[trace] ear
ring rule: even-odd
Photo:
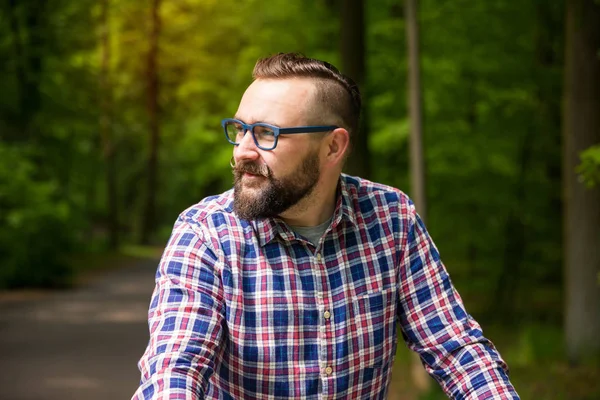
[[[327,150],[326,159],[327,163],[337,164],[343,161],[345,153],[347,152],[349,145],[349,133],[346,129],[342,128],[338,128],[331,132],[331,133],[327,139],[327,143],[326,152]]]

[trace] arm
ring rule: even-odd
[[[520,399],[508,378],[508,368],[491,342],[485,338],[479,325],[466,311],[459,295],[454,288],[437,250],[415,210],[414,205],[409,201],[408,208],[408,230],[403,248],[406,248],[400,267],[400,322],[404,338],[410,348],[419,354],[428,373],[438,381],[446,394],[453,399],[475,399],[479,400],[504,399]]]
[[[156,278],[156,285],[152,298],[148,315],[150,334],[149,344],[138,365],[141,372],[141,384],[132,398],[136,400],[147,399],[203,399],[207,389],[209,379],[215,369],[215,364],[222,341],[225,320],[223,290],[220,278],[218,258],[205,241],[200,228],[180,218],[176,223],[159,265]]]

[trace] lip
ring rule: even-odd
[[[261,178],[265,178],[261,175],[248,173],[249,172],[244,172],[243,175],[244,178],[254,179]]]

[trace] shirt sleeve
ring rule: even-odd
[[[400,297],[399,318],[403,336],[410,349],[418,353],[428,373],[437,380],[447,396],[453,399],[475,399],[480,400],[503,399],[520,399],[508,377],[508,367],[490,341],[484,337],[480,326],[466,311],[459,295],[455,289],[435,247],[422,221],[416,212],[413,204],[409,200],[408,213],[408,233],[406,237],[405,250],[400,268]]]
[[[141,374],[140,385],[132,399],[204,399],[210,377],[215,369],[223,337],[224,311],[223,289],[219,271],[219,259],[203,238],[202,230],[197,226],[180,218],[176,223],[159,265],[156,277],[156,285],[153,293],[148,315],[150,338],[147,348],[138,364]]]

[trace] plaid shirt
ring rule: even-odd
[[[317,399],[336,398],[361,399],[385,399],[397,345],[397,322],[409,347],[420,355],[426,369],[440,384],[448,396],[455,399],[519,399],[508,379],[506,365],[474,319],[466,311],[411,200],[399,190],[342,174],[332,223],[316,246],[294,232],[281,219],[241,220],[232,212],[233,191],[206,199],[182,213],[176,224],[159,266],[149,313],[150,342],[139,364],[143,379],[133,399],[264,399],[287,398]]]

